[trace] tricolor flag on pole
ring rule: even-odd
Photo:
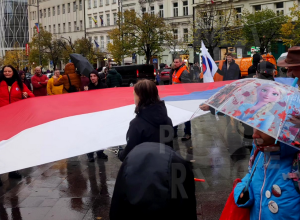
[[[93,17],[92,18],[95,24],[97,24],[97,20]]]
[[[214,4],[214,2],[215,1],[211,0],[211,3]]]
[[[96,40],[94,40],[96,48],[99,48],[99,45]]]
[[[202,64],[203,78],[203,82],[205,83],[210,82],[214,82],[214,76],[218,69],[217,65],[216,64],[209,53],[202,40],[202,48],[201,46],[202,54]]]
[[[37,33],[39,33],[39,24],[37,23],[35,23],[35,26],[37,30]]]
[[[100,15],[101,27],[103,24],[103,20],[101,16]]]

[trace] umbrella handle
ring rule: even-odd
[[[297,83],[299,79],[298,77],[295,77],[294,81],[292,85],[294,87],[296,87]]]

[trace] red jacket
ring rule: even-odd
[[[44,81],[48,80],[48,77],[45,75],[43,75],[39,76],[35,75],[31,78],[31,82],[33,87],[33,94],[36,96],[47,96],[47,82]]]
[[[21,91],[19,87],[17,82],[14,82],[9,92],[7,83],[5,81],[1,81],[0,86],[0,107],[7,105],[14,102],[19,101],[23,99],[22,94],[22,92],[26,92],[28,93],[28,97],[34,97],[33,93],[28,89],[24,83],[23,84],[23,91]]]

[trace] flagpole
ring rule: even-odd
[[[40,45],[40,30],[38,31],[39,39],[39,66],[41,66],[41,60]],[[37,0],[37,8],[38,14],[37,12],[38,16],[38,28],[39,26],[39,22],[40,24],[39,19],[40,19],[39,8],[39,0]]]

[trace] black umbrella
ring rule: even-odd
[[[89,77],[89,75],[94,69],[93,67],[86,58],[79,54],[72,53],[74,54],[70,54],[71,62],[74,63],[75,66],[79,72],[79,73],[88,77]]]

